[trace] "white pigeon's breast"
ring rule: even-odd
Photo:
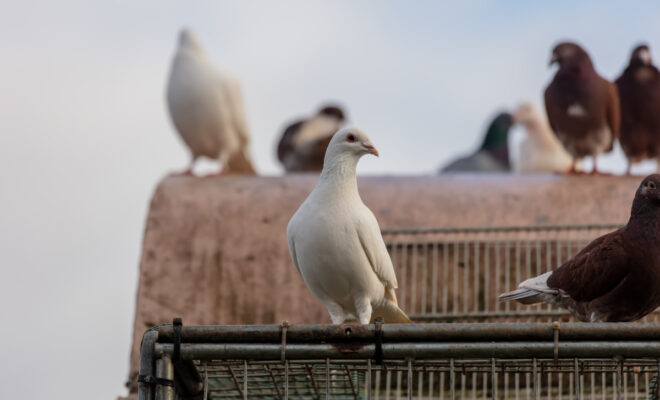
[[[382,297],[383,286],[373,270],[359,240],[355,226],[350,215],[343,215],[339,216],[334,212],[323,211],[319,212],[305,212],[311,210],[300,210],[292,220],[293,225],[290,234],[294,242],[297,261],[303,278],[314,294],[322,300],[327,298],[336,301],[345,306],[352,306],[354,295],[359,294],[365,294],[370,298],[377,298],[379,292]]]
[[[167,100],[171,117],[174,124],[182,138],[195,156],[217,157],[221,150],[232,151],[239,145],[234,133],[228,132],[229,120],[227,99],[222,87],[220,77],[211,65],[191,57],[180,56],[174,59],[167,92]]]

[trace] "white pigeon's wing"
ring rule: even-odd
[[[383,239],[376,219],[372,212],[365,206],[363,216],[357,224],[357,232],[361,245],[365,252],[372,268],[381,281],[385,284],[386,288],[397,288],[398,284],[392,262]]]
[[[302,274],[299,266],[295,249],[295,243],[292,235],[289,234],[289,227],[287,227],[287,240],[290,254],[295,266],[297,270],[301,276],[302,278]]]
[[[245,149],[249,142],[249,134],[247,126],[247,122],[240,85],[239,81],[230,75],[225,75],[224,78],[227,102],[231,117],[232,124],[241,144],[241,150]]]

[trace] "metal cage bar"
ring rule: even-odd
[[[376,326],[344,325],[292,325],[287,328],[286,350],[282,344],[280,325],[244,326],[185,326],[180,330],[179,361],[172,363],[177,335],[169,325],[146,334],[141,354],[142,372],[155,365],[156,378],[176,383],[174,387],[156,382],[154,391],[140,391],[139,400],[189,398],[179,393],[180,389],[197,385],[180,381],[181,377],[198,376],[200,393],[209,399],[229,398],[238,399],[373,399],[427,398],[454,399],[585,399],[646,398],[657,390],[655,386],[660,368],[660,323],[564,323],[559,326],[561,340],[555,341],[556,323],[433,323],[433,324],[382,325],[382,364],[372,362],[376,353]],[[191,362],[200,374],[195,375],[178,370]]]

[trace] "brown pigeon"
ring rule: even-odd
[[[336,106],[323,106],[316,115],[308,119],[298,120],[287,127],[282,135],[277,150],[278,158],[288,172],[318,172],[322,170],[325,151],[332,136],[342,125],[345,119],[343,110]]]
[[[574,257],[555,270],[524,281],[519,285],[519,289],[500,295],[501,301],[516,300],[524,304],[531,304],[545,302],[565,308],[581,321],[596,322],[622,322],[640,319],[660,306],[660,174],[646,176],[637,190],[633,202],[629,221],[624,227],[600,237],[590,243]]]
[[[623,150],[628,160],[627,174],[630,174],[630,169],[633,164],[649,158],[657,158],[660,154],[660,71],[652,64],[650,52],[647,45],[643,44],[638,46],[633,50],[629,64],[622,74],[616,81],[621,103],[621,129],[620,142]]]
[[[550,64],[558,63],[559,68],[552,81],[545,91],[545,105],[551,127],[573,159],[573,165],[570,172],[575,172],[577,161],[587,156],[592,156],[594,161],[592,173],[597,173],[597,155],[613,150],[613,144],[619,133],[620,119],[619,101],[616,86],[597,74],[589,56],[584,49],[575,43],[564,42],[559,44],[553,49]]]

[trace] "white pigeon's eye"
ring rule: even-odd
[[[350,142],[356,142],[357,139],[356,139],[355,135],[351,134],[350,133],[347,137],[347,141]]]
[[[646,184],[647,188],[651,189],[655,189],[656,188],[656,184],[652,181],[648,181]]]

